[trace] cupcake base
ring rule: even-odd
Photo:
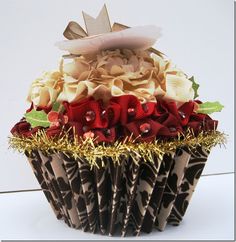
[[[95,166],[91,167],[86,160],[80,158],[76,159],[61,153],[47,155],[40,151],[32,151],[31,154],[26,154],[36,177],[41,187],[57,218],[63,220],[69,227],[97,233],[113,235],[118,233],[122,236],[126,235],[128,231],[132,231],[133,235],[138,235],[142,232],[150,233],[154,227],[161,231],[165,229],[166,224],[178,225],[181,221],[186,211],[188,205],[206,162],[209,153],[203,146],[199,146],[193,150],[186,147],[179,149],[174,153],[164,155],[162,161],[157,157],[152,157],[155,162],[146,162],[140,158],[139,162],[135,163],[131,157],[124,159],[120,164],[116,164],[109,158],[103,159],[103,166],[99,168]]]

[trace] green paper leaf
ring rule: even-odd
[[[58,112],[59,109],[61,104],[58,102],[54,102],[52,106],[52,111],[54,111]]]
[[[45,127],[45,128],[50,126],[50,122],[48,120],[47,115],[43,110],[41,111],[37,111],[33,109],[32,110],[24,115],[26,119],[27,122],[30,123],[32,128],[40,126],[41,127]]]
[[[192,87],[194,91],[194,99],[198,97],[199,95],[198,94],[198,90],[200,85],[195,82],[194,76],[193,76],[190,78],[189,79],[192,83]]]
[[[218,101],[214,102],[207,102],[200,104],[199,105],[199,106],[196,112],[198,113],[209,114],[216,112],[220,112],[223,108],[225,106],[221,105]]]
[[[64,111],[64,106],[59,102],[54,102],[52,106],[52,111],[63,113]]]

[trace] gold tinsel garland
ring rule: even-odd
[[[97,144],[95,139],[89,138],[85,140],[79,139],[75,135],[72,139],[67,132],[53,138],[49,138],[44,130],[40,130],[35,135],[28,137],[13,136],[9,138],[10,147],[19,151],[20,152],[26,152],[31,153],[32,151],[39,150],[49,155],[60,152],[68,156],[74,157],[75,159],[80,158],[87,160],[91,166],[95,165],[98,166],[97,160],[103,161],[106,158],[111,158],[112,161],[119,164],[121,160],[130,156],[133,158],[134,162],[138,162],[141,158],[145,161],[149,161],[154,162],[154,155],[161,159],[164,154],[175,152],[176,149],[182,147],[188,147],[190,150],[195,148],[200,145],[209,150],[218,144],[223,146],[226,142],[226,135],[218,131],[202,132],[196,136],[189,130],[186,134],[180,134],[175,140],[169,141],[162,141],[157,139],[151,143],[141,142],[136,142],[131,136],[126,138],[124,141],[117,141],[112,144]]]

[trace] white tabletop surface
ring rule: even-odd
[[[170,240],[173,239],[183,240],[198,239],[214,240],[227,239],[233,239],[233,212],[234,208],[233,199],[234,195],[233,191],[234,187],[234,174],[227,174],[223,175],[214,175],[201,177],[186,214],[180,226],[176,227],[169,226],[162,232],[155,231],[149,234],[141,234],[140,239]],[[0,239],[91,239],[110,239],[111,237],[98,235],[87,233],[67,227],[64,222],[56,220],[41,190],[32,192],[21,192],[0,194],[0,214],[1,221],[0,232]],[[127,237],[124,239],[135,239],[138,237]],[[119,237],[112,237],[113,239],[119,239]]]

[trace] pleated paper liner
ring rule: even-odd
[[[34,150],[30,154],[26,152],[29,162],[40,185],[57,218],[62,219],[68,226],[85,231],[110,235],[119,234],[124,237],[130,230],[134,235],[138,235],[142,232],[150,233],[154,227],[162,232],[167,224],[178,225],[182,220],[206,162],[209,151],[202,146],[198,146],[195,148],[182,147],[173,152],[164,155],[162,160],[157,157],[152,157],[153,162],[144,161],[141,157],[138,162],[134,162],[131,157],[125,157],[119,165],[114,163],[109,157],[103,160],[103,166],[99,167],[93,166],[92,168],[85,159],[79,158],[75,159],[66,154],[56,153],[50,155],[38,150]]]

